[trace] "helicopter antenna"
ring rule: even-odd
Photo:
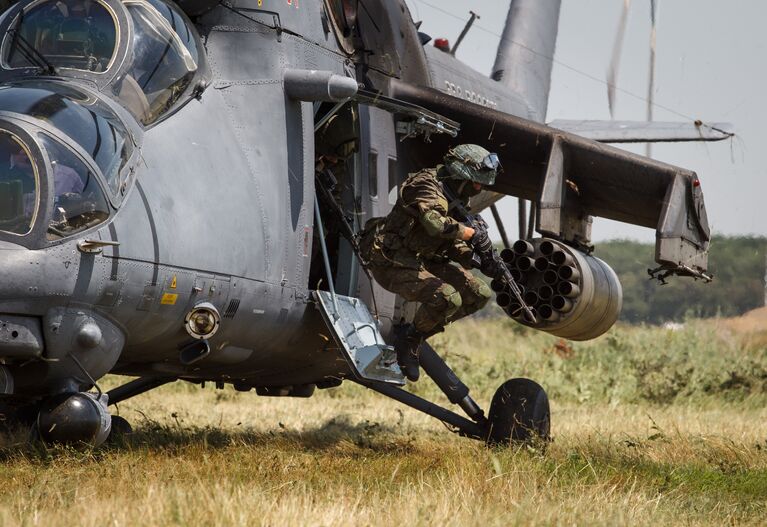
[[[457,39],[456,42],[450,51],[449,54],[454,56],[458,48],[468,32],[472,26],[476,19],[480,19],[479,15],[472,11],[469,11],[470,17],[466,24],[464,28]]]

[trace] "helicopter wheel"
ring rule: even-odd
[[[550,411],[548,398],[544,389],[534,381],[523,378],[516,378],[507,381],[499,387],[493,398],[488,415],[489,429],[488,436],[486,441],[488,445],[508,445],[512,443],[527,443],[540,440],[547,441],[550,437]]]
[[[111,429],[106,443],[113,443],[120,440],[133,433],[132,425],[124,418],[118,415],[113,415],[111,418]]]

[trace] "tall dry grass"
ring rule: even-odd
[[[133,422],[136,433],[110,446],[90,452],[61,449],[41,450],[22,446],[23,432],[4,436],[0,472],[0,525],[387,525],[404,522],[409,525],[681,525],[763,524],[767,514],[767,411],[764,407],[767,351],[764,347],[745,347],[739,336],[706,323],[689,323],[682,331],[620,327],[593,343],[575,344],[521,330],[500,321],[468,321],[439,336],[434,343],[466,380],[479,400],[487,403],[497,385],[508,377],[523,375],[538,379],[551,393],[554,440],[545,450],[533,447],[495,449],[452,435],[439,423],[353,384],[325,391],[308,400],[274,399],[177,383],[120,404],[119,413]],[[414,390],[435,400],[445,400],[427,380],[414,386]]]

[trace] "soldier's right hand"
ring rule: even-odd
[[[464,229],[462,239],[460,240],[468,242],[474,237],[476,231],[474,228],[470,227],[471,226],[464,225]]]
[[[490,256],[492,252],[493,248],[492,242],[490,240],[486,230],[479,228],[475,232],[474,236],[467,242],[484,257]]]

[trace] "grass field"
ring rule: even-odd
[[[260,398],[253,394],[176,383],[121,404],[118,412],[132,422],[136,432],[117,444],[89,452],[56,448],[45,451],[24,446],[22,432],[2,437],[0,525],[445,525],[682,525],[765,524],[767,520],[767,355],[767,325],[696,321],[677,331],[654,328],[619,327],[592,343],[569,343],[525,330],[504,319],[463,322],[435,339],[435,346],[471,387],[476,398],[486,404],[506,377],[527,376],[545,385],[552,401],[552,441],[545,450],[531,447],[488,449],[479,443],[455,436],[434,420],[349,383],[306,400]],[[425,379],[413,387],[420,395],[443,401],[437,389]]]

